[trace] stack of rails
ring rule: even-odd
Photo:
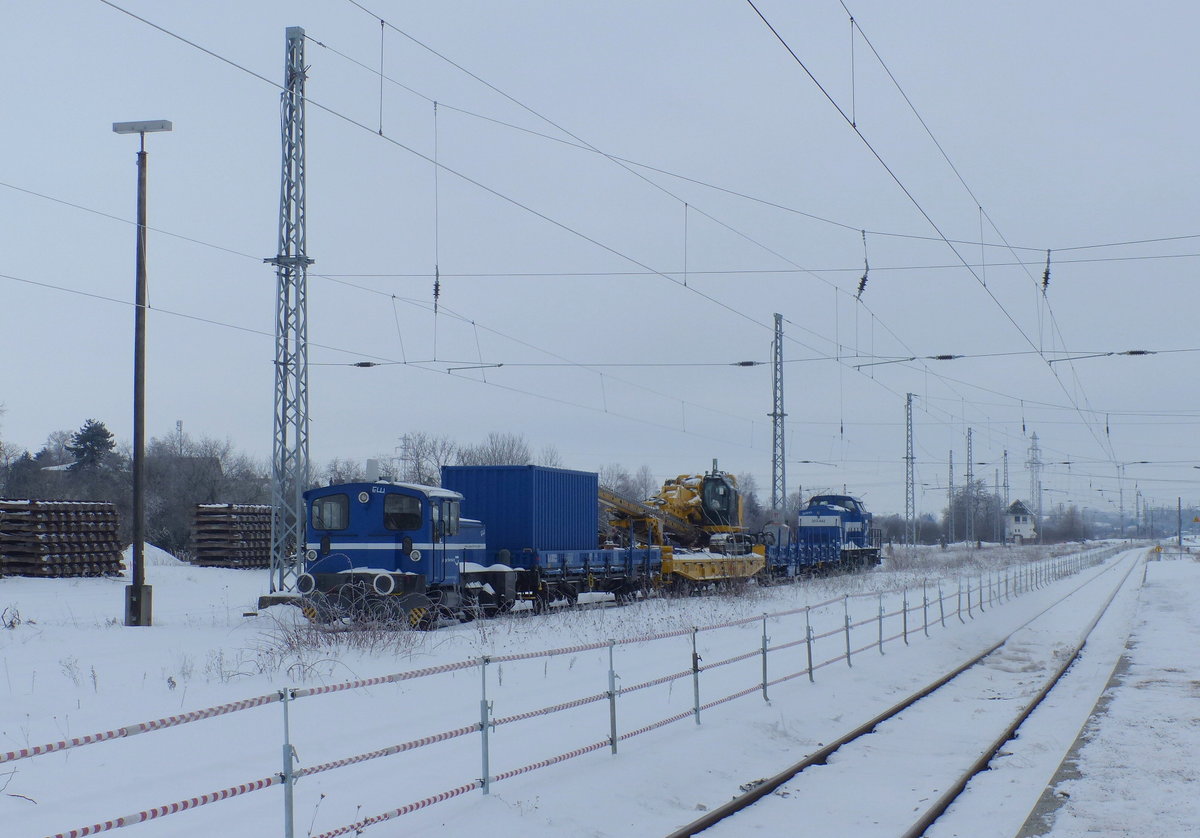
[[[103,502],[0,499],[0,575],[56,577],[116,574],[123,570],[117,511],[112,503]]]
[[[199,504],[195,509],[192,532],[193,563],[202,566],[238,568],[264,568],[270,566],[271,532],[271,507],[267,505],[229,504]]]

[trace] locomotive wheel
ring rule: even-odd
[[[428,607],[422,606],[413,607],[408,612],[409,626],[414,629],[422,631],[431,631],[436,629],[444,622],[458,622],[458,615],[447,607],[432,602]]]
[[[320,625],[326,625],[335,621],[340,617],[339,611],[328,595],[319,591],[314,591],[301,599],[299,606],[303,615],[312,623]]]

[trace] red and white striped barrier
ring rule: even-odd
[[[500,773],[491,778],[493,783],[517,776],[552,765],[610,746],[610,739],[604,740],[543,760],[515,769]]]
[[[745,653],[699,667],[698,671],[703,672],[718,668],[730,664],[757,657],[761,655],[761,650],[756,650]]]
[[[728,702],[759,692],[762,689],[760,683],[738,692],[716,700],[707,703],[700,706],[700,710],[707,710]]]
[[[281,696],[276,693],[150,721],[138,723],[111,730],[0,754],[0,763],[15,761],[44,754],[167,728],[264,705],[279,701]]]
[[[608,698],[608,693],[604,692],[590,696],[539,709],[509,716],[497,718],[490,723],[493,727],[524,720],[582,706]]]
[[[635,685],[620,688],[617,694],[622,695],[644,689],[663,684],[689,676],[693,674],[691,669],[685,670],[640,683]]]
[[[293,698],[320,695],[389,683],[394,683],[471,668],[479,665],[479,659],[471,659],[457,662],[366,679],[351,681],[318,687],[296,689],[292,691]]]
[[[488,663],[500,663],[535,659],[545,657],[551,657],[572,654],[609,647],[608,641],[589,643],[575,646],[521,653],[515,653],[503,655],[489,656]],[[619,641],[618,643],[631,642],[629,641]]]
[[[104,832],[143,822],[234,797],[282,783],[284,779],[279,775],[273,775],[259,780],[210,793],[91,825],[56,834],[51,838],[79,838]]]
[[[479,732],[480,728],[479,722],[471,725],[440,733],[370,752],[294,771],[294,777],[297,779],[326,771],[359,763],[382,757],[404,752],[471,733]]]
[[[401,816],[469,792],[481,787],[482,783],[478,780],[401,807],[321,834],[316,838],[331,838],[352,833],[359,834],[363,828],[378,823]]]
[[[689,710],[658,721],[646,726],[619,735],[618,740],[623,741],[654,730],[659,728],[684,719],[694,716],[694,710]]]

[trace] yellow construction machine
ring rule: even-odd
[[[600,501],[615,512],[613,525],[628,530],[631,541],[644,540],[647,545],[661,547],[663,551],[662,574],[664,583],[673,587],[691,588],[747,580],[765,569],[765,548],[757,543],[742,524],[742,500],[735,475],[720,471],[714,459],[712,471],[698,475],[680,475],[665,482],[661,490],[643,501],[635,501],[605,489],[600,489]]]

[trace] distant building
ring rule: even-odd
[[[1021,544],[1036,537],[1036,529],[1034,517],[1022,500],[1016,500],[1008,507],[1005,517],[1005,542]]]

